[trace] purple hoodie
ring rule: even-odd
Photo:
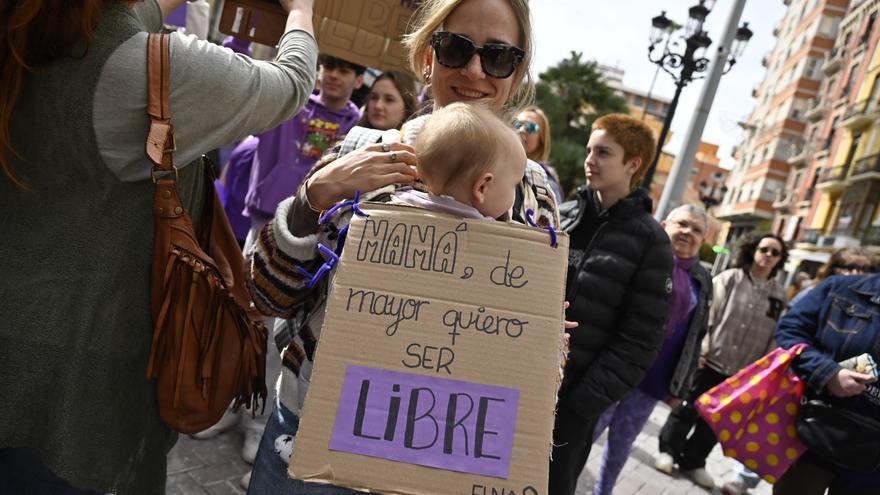
[[[281,201],[294,194],[301,182],[314,164],[328,148],[345,135],[361,117],[358,108],[351,102],[341,110],[328,109],[321,101],[319,96],[313,94],[302,110],[293,118],[273,129],[258,135],[259,141],[250,178],[245,204],[245,214],[254,220],[261,221],[270,219]]]
[[[240,39],[232,36],[227,36],[222,43],[223,47],[229,48],[235,52],[241,54],[249,56],[247,57],[252,57],[251,41],[247,40]]]
[[[243,216],[244,202],[248,189],[248,182],[256,149],[259,141],[256,137],[251,136],[244,140],[231,152],[226,170],[224,171],[225,185],[222,192],[223,205],[232,228],[238,240],[243,243],[251,226],[250,220]]]

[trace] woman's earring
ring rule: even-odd
[[[431,84],[431,68],[427,65],[424,69],[423,74],[423,78],[426,84]]]

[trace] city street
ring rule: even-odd
[[[168,495],[204,495],[239,494],[244,493],[238,482],[249,467],[240,458],[241,437],[237,432],[227,432],[213,439],[198,441],[183,435],[169,455],[167,491]],[[665,405],[660,404],[655,409],[649,421],[635,443],[628,462],[616,486],[615,495],[696,494],[721,493],[718,489],[710,492],[698,487],[682,476],[669,477],[653,469],[653,459],[657,452],[657,436],[670,409]],[[593,480],[599,468],[605,437],[604,433],[594,447],[585,471],[579,481],[577,495],[588,495],[592,492]],[[707,468],[719,484],[730,477],[735,464],[732,460],[722,456],[720,449],[716,447],[709,458]],[[769,495],[771,491],[770,485],[762,481],[758,488],[750,493],[761,495]]]

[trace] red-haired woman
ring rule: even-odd
[[[153,238],[151,165],[144,153],[147,130],[147,31],[159,31],[163,16],[184,0],[3,0],[0,4],[0,206],[3,218],[0,239],[0,398],[0,493],[83,493],[164,494],[167,450],[174,439],[157,415],[153,383],[145,378],[152,332],[150,310],[150,272]],[[170,106],[176,131],[175,162],[181,167],[207,151],[288,120],[301,107],[313,88],[317,50],[311,22],[313,0],[280,0],[289,13],[276,64],[254,62],[216,45],[178,35],[171,35]],[[202,178],[191,169],[181,171],[179,190],[186,191]]]

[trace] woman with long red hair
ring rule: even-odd
[[[0,253],[0,493],[83,493],[164,494],[167,450],[174,439],[157,415],[154,385],[145,377],[152,332],[150,312],[150,272],[153,234],[151,164],[146,157],[147,33],[160,31],[163,17],[184,0],[0,0]],[[280,0],[289,13],[275,63],[256,62],[210,43],[172,34],[170,64],[170,108],[176,131],[175,162],[181,167],[207,151],[278,124],[294,116],[313,88],[317,49],[312,30],[312,0]],[[183,192],[208,186],[190,168],[181,170],[178,187]]]

